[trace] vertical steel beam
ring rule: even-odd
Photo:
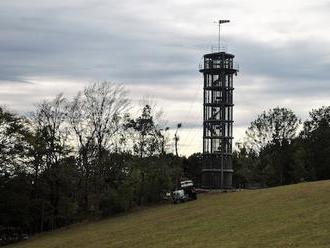
[[[233,168],[232,170],[232,148],[233,100],[232,96],[233,90],[233,75],[236,75],[238,70],[233,67],[233,61],[234,55],[223,52],[204,54],[204,66],[199,71],[203,73],[204,81],[204,87],[203,92],[204,96],[203,103],[203,151],[204,157],[202,173],[202,186],[206,188],[231,188]]]

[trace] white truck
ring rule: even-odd
[[[181,181],[179,186],[176,190],[172,192],[172,199],[174,204],[191,200],[196,200],[197,198],[197,193],[191,180],[184,180],[186,181]]]

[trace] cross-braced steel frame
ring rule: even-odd
[[[238,66],[235,66],[233,61],[234,55],[223,52],[219,52],[204,55],[204,59],[199,72],[203,73],[204,81],[203,123],[203,157],[202,180],[202,186],[205,188],[223,189],[232,187],[232,175],[233,171],[232,164],[232,150],[233,128],[233,75],[237,75],[238,70]]]

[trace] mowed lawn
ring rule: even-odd
[[[233,193],[209,193],[202,195],[195,201],[176,205],[168,204],[157,207],[147,208],[127,214],[92,223],[76,225],[50,233],[39,235],[27,241],[13,245],[8,247],[45,248],[60,248],[65,247],[76,248],[94,247],[98,248],[111,247],[218,247],[224,248],[229,247],[304,247],[308,248],[321,247],[330,247],[330,181],[319,181],[317,182],[299,184],[253,191],[245,190]]]

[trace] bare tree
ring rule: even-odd
[[[68,128],[65,122],[66,118],[66,114],[65,110],[66,104],[66,99],[61,92],[61,94],[57,95],[53,100],[49,101],[44,101],[38,105],[35,113],[33,114],[32,119],[33,120],[36,137],[43,138],[43,141],[39,140],[38,142],[43,144],[45,152],[45,166],[49,169],[52,165],[57,164],[59,160],[65,156],[68,152],[68,148],[67,144],[68,140],[69,132]]]
[[[120,128],[120,122],[123,114],[126,110],[128,106],[128,100],[126,93],[122,85],[117,85],[107,82],[103,82],[101,83],[95,83],[85,88],[84,92],[79,92],[75,98],[68,104],[67,111],[68,122],[69,122],[78,140],[78,146],[81,148],[87,145],[96,144],[98,150],[105,148],[111,149],[114,145],[112,138],[116,135]]]
[[[105,149],[109,150],[117,148],[116,142],[119,140],[115,137],[119,133],[121,126],[121,121],[125,111],[128,107],[128,99],[126,95],[126,92],[122,85],[117,85],[107,82],[100,83],[95,83],[85,88],[83,92],[79,92],[75,98],[67,105],[67,118],[70,125],[76,138],[77,149],[79,156],[79,166],[84,175],[85,201],[86,207],[88,207],[88,201],[87,197],[89,189],[88,181],[96,169],[94,166],[96,160],[96,165],[100,164],[102,153]]]
[[[34,178],[34,197],[39,198],[40,187],[38,177],[39,173],[46,172],[44,178],[50,189],[49,194],[49,200],[52,207],[51,222],[52,230],[56,225],[56,219],[59,209],[59,202],[60,198],[59,185],[58,181],[60,180],[57,174],[57,168],[61,160],[67,156],[70,151],[70,148],[68,144],[68,139],[69,131],[65,121],[66,117],[65,106],[66,100],[62,94],[58,94],[53,101],[45,101],[38,105],[36,111],[32,116],[33,128],[33,134],[30,138],[30,154],[33,159],[31,162],[35,177]],[[42,199],[41,208],[41,214],[40,231],[43,230],[44,221],[45,201]]]

